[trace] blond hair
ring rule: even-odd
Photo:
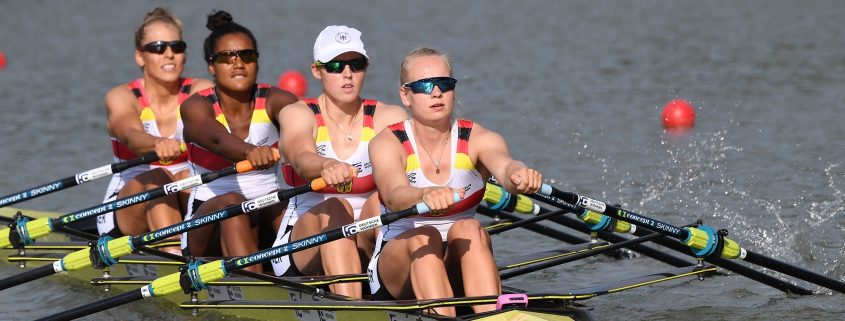
[[[135,40],[134,44],[136,49],[141,48],[143,39],[145,36],[145,28],[153,23],[160,22],[173,26],[177,29],[180,37],[182,36],[182,25],[181,21],[169,13],[165,8],[157,7],[151,12],[146,14],[143,22],[135,31]]]
[[[437,56],[443,59],[447,65],[449,72],[449,76],[452,77],[452,70],[451,63],[449,59],[446,55],[435,49],[423,46],[420,46],[407,54],[404,59],[400,67],[399,84],[401,86],[411,80],[408,77],[409,72],[407,68],[410,63],[417,58],[433,56]]]

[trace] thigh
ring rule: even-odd
[[[211,224],[188,232],[188,240],[189,252],[195,256],[217,256],[222,255],[220,244],[220,231],[219,224]],[[213,197],[203,202],[199,207],[195,209],[191,219],[195,219],[221,210],[230,205],[237,204],[246,200],[241,194],[235,193],[228,193],[226,194]]]
[[[414,299],[415,295],[411,280],[412,267],[412,261],[420,259],[430,254],[438,257],[437,264],[443,264],[442,241],[438,230],[429,226],[423,226],[403,232],[386,243],[380,251],[377,264],[378,276],[392,296],[398,299]],[[430,269],[423,266],[413,268],[415,273],[427,273]]]

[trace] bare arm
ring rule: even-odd
[[[317,126],[314,114],[305,102],[299,101],[282,109],[279,114],[280,134],[280,147],[285,157],[300,177],[307,180],[311,180],[319,177],[323,178],[329,187],[338,187],[350,182],[354,176],[350,172],[353,168],[356,172],[358,168],[334,159],[321,156],[317,153],[315,141]]]
[[[405,108],[395,105],[386,104],[379,102],[376,108],[376,113],[374,116],[374,129],[376,134],[380,133],[385,128],[390,125],[403,121],[410,117]]]
[[[386,207],[392,211],[398,211],[412,206],[423,200],[432,211],[447,210],[454,206],[453,192],[457,192],[464,198],[464,190],[445,187],[431,187],[421,188],[410,186],[405,170],[406,164],[406,157],[402,146],[393,133],[388,130],[383,130],[369,143],[369,153],[373,168],[373,176],[381,197]]]
[[[140,113],[140,106],[135,97],[129,89],[124,86],[119,86],[108,92],[105,98],[105,105],[107,113],[107,129],[110,135],[117,138],[128,147],[134,153],[139,155],[148,153],[153,151],[155,142],[161,138],[150,135],[145,132],[141,121],[139,117]]]
[[[192,142],[230,161],[235,162],[248,159],[256,170],[271,168],[275,163],[272,151],[269,146],[257,146],[247,143],[242,139],[231,133],[219,122],[215,118],[211,103],[201,96],[194,94],[183,102],[181,112],[184,125],[184,135],[186,142]]]
[[[478,124],[474,124],[471,134],[470,153],[477,155],[477,161],[492,174],[507,191],[511,193],[525,194],[536,193],[539,189],[542,183],[542,175],[534,170],[529,168],[522,162],[513,159],[505,141],[499,134],[484,128]]]
[[[280,111],[287,106],[295,103],[299,100],[296,96],[289,92],[272,86],[267,97],[266,106],[268,116],[277,128],[280,129],[279,116]]]

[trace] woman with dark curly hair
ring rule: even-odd
[[[201,91],[186,100],[182,109],[191,175],[198,175],[230,166],[234,162],[247,160],[253,165],[253,171],[220,178],[208,184],[194,188],[191,194],[190,207],[186,220],[216,212],[228,206],[271,193],[279,189],[275,154],[279,138],[277,114],[282,107],[298,101],[293,94],[269,85],[256,83],[259,53],[257,41],[248,29],[234,22],[231,15],[224,11],[214,11],[208,17],[207,27],[212,31],[204,43],[205,58],[210,73],[216,81],[216,86]],[[196,256],[242,256],[258,251],[258,225],[262,223],[278,227],[287,204],[279,204],[244,215],[231,218],[216,224],[191,231],[182,236],[182,246],[184,253]],[[259,265],[248,268],[255,272],[263,272]]]

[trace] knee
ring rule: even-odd
[[[349,202],[342,198],[333,197],[328,199],[323,203],[333,212],[352,213],[353,210]]]
[[[229,205],[241,203],[247,200],[242,194],[232,192],[221,195],[215,197],[216,203],[221,205],[221,207],[229,206]]]
[[[489,243],[491,238],[479,221],[472,219],[462,219],[453,224],[448,233],[449,239],[458,238],[481,241]]]
[[[162,168],[155,168],[143,174],[139,175],[139,180],[140,179],[145,183],[149,184],[162,185],[173,182],[175,180],[173,174],[169,170]]]
[[[441,250],[443,241],[440,232],[435,227],[429,226],[421,226],[412,230],[414,234],[408,238],[409,242],[408,243],[411,250],[423,248],[429,248]]]

